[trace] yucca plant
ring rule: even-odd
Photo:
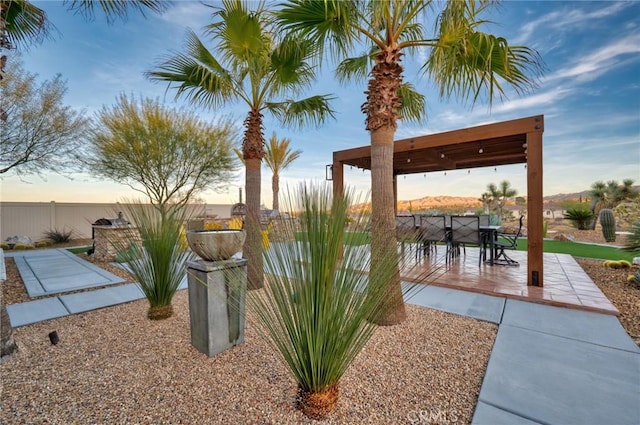
[[[292,241],[273,243],[265,255],[266,286],[261,290],[249,292],[247,308],[254,313],[258,330],[278,353],[298,385],[297,407],[310,418],[319,419],[325,417],[337,404],[340,379],[375,331],[377,317],[386,313],[383,307],[389,290],[386,284],[396,270],[400,260],[398,256],[371,259],[369,245],[345,244],[345,225],[350,196],[332,198],[330,187],[317,185],[302,186],[287,198],[287,211],[297,211],[298,219],[286,221],[277,231],[287,233],[277,240]],[[364,232],[368,227],[367,216],[352,217],[352,228],[357,232]],[[374,277],[368,275],[372,261],[380,262],[385,267],[377,267],[382,272]],[[417,289],[416,285],[403,286],[405,292]],[[434,267],[427,275],[435,273]]]
[[[577,207],[567,210],[564,214],[564,218],[572,222],[575,227],[580,230],[586,230],[589,224],[594,217],[594,213],[585,207]]]
[[[111,241],[120,252],[130,252],[132,246],[141,245],[141,249],[137,249],[138,257],[127,263],[127,267],[147,299],[150,305],[147,315],[150,320],[161,320],[171,317],[173,313],[172,300],[186,272],[186,262],[193,258],[193,254],[180,241],[183,224],[185,220],[185,209],[181,207],[172,207],[162,212],[152,206],[146,206],[139,203],[132,203],[125,207],[128,216],[135,225],[138,231],[127,232],[127,238]]]

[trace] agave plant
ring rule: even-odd
[[[345,243],[345,223],[347,219],[350,193],[342,197],[332,198],[329,186],[302,186],[287,198],[287,211],[297,211],[298,220],[287,220],[277,231],[287,233],[276,239],[292,242],[273,243],[265,255],[265,271],[267,284],[262,290],[249,292],[247,307],[256,319],[257,328],[279,355],[298,385],[297,405],[307,417],[318,419],[325,417],[337,404],[339,393],[339,383],[345,372],[376,330],[375,320],[384,313],[385,300],[389,290],[386,283],[402,260],[397,256],[371,259],[369,245]],[[352,230],[361,235],[369,228],[366,215],[351,217]],[[383,271],[379,276],[367,276],[373,260],[385,266],[377,269]],[[416,290],[416,285],[403,286],[405,292]],[[436,273],[434,267],[428,274]]]
[[[181,237],[185,220],[185,208],[174,207],[162,212],[152,206],[146,206],[139,203],[132,203],[125,207],[128,217],[137,227],[137,231],[128,232],[127,237],[122,240],[116,240],[112,241],[116,249],[129,255],[127,266],[147,299],[150,305],[147,315],[150,320],[161,320],[171,317],[173,313],[172,304],[172,299],[185,275],[187,261],[193,258],[192,254],[181,241]]]

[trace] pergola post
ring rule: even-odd
[[[535,127],[535,131],[526,134],[527,161],[527,216],[528,230],[527,234],[528,250],[527,273],[527,282],[528,286],[543,286],[543,160],[542,150],[543,140],[542,134],[544,125],[542,117],[540,117]]]
[[[398,211],[398,206],[397,208],[398,200],[397,180],[397,174],[394,173],[393,176],[393,186],[394,204],[394,208],[395,214],[397,217]]]
[[[339,196],[343,194],[344,190],[344,184],[343,163],[335,158],[335,153],[332,166],[333,190],[334,196]]]

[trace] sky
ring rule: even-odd
[[[593,182],[631,178],[640,184],[640,2],[619,2],[507,1],[485,16],[490,22],[483,30],[506,38],[512,44],[521,44],[536,49],[544,60],[546,70],[533,91],[520,96],[507,88],[504,100],[496,99],[491,107],[481,100],[474,105],[459,99],[441,99],[429,78],[418,71],[428,52],[404,56],[405,80],[413,83],[427,97],[427,116],[425,124],[400,123],[395,137],[400,139],[542,114],[545,120],[543,156],[544,195],[576,192],[588,189]],[[99,15],[89,21],[66,10],[61,1],[34,1],[47,15],[56,28],[53,37],[20,53],[26,70],[38,74],[38,82],[53,79],[58,72],[66,80],[68,90],[63,102],[91,117],[104,106],[113,106],[119,94],[161,99],[167,106],[192,108],[204,119],[210,120],[220,116],[232,117],[240,126],[248,110],[241,104],[230,104],[219,110],[206,110],[189,105],[164,84],[148,81],[143,75],[166,57],[182,48],[187,27],[199,32],[210,20],[212,10],[195,1],[177,1],[163,16],[130,13],[126,21],[109,24]],[[274,131],[279,138],[290,138],[292,148],[302,151],[301,157],[281,173],[281,188],[285,191],[303,181],[325,181],[325,165],[331,164],[333,151],[368,145],[370,140],[360,108],[365,99],[363,83],[341,85],[335,80],[332,67],[324,65],[310,94],[333,94],[336,117],[318,128],[289,129],[265,115],[265,137],[269,138]],[[125,185],[83,174],[73,174],[71,178],[51,174],[18,177],[9,173],[0,179],[0,197],[3,201],[64,202],[114,202],[142,196]],[[526,169],[521,164],[514,165],[404,176],[398,178],[398,200],[408,200],[442,195],[480,197],[488,184],[508,180],[520,195],[526,195]],[[237,203],[239,188],[244,188],[244,175],[241,170],[227,187],[218,192],[208,191],[199,195],[206,203]],[[370,188],[370,172],[345,167],[345,183],[365,194]],[[264,166],[262,173],[262,204],[271,206],[271,172]],[[208,47],[213,50],[213,42],[203,37]],[[432,22],[425,21],[425,29],[433,28]]]

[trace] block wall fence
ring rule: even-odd
[[[92,223],[101,218],[115,218],[120,210],[127,217],[125,205],[120,203],[61,203],[53,202],[0,202],[0,240],[4,241],[11,236],[27,236],[36,241],[44,239],[44,232],[54,229],[61,230],[74,230],[73,238],[92,238]],[[190,216],[205,217],[230,218],[231,204],[194,204],[188,206]]]

